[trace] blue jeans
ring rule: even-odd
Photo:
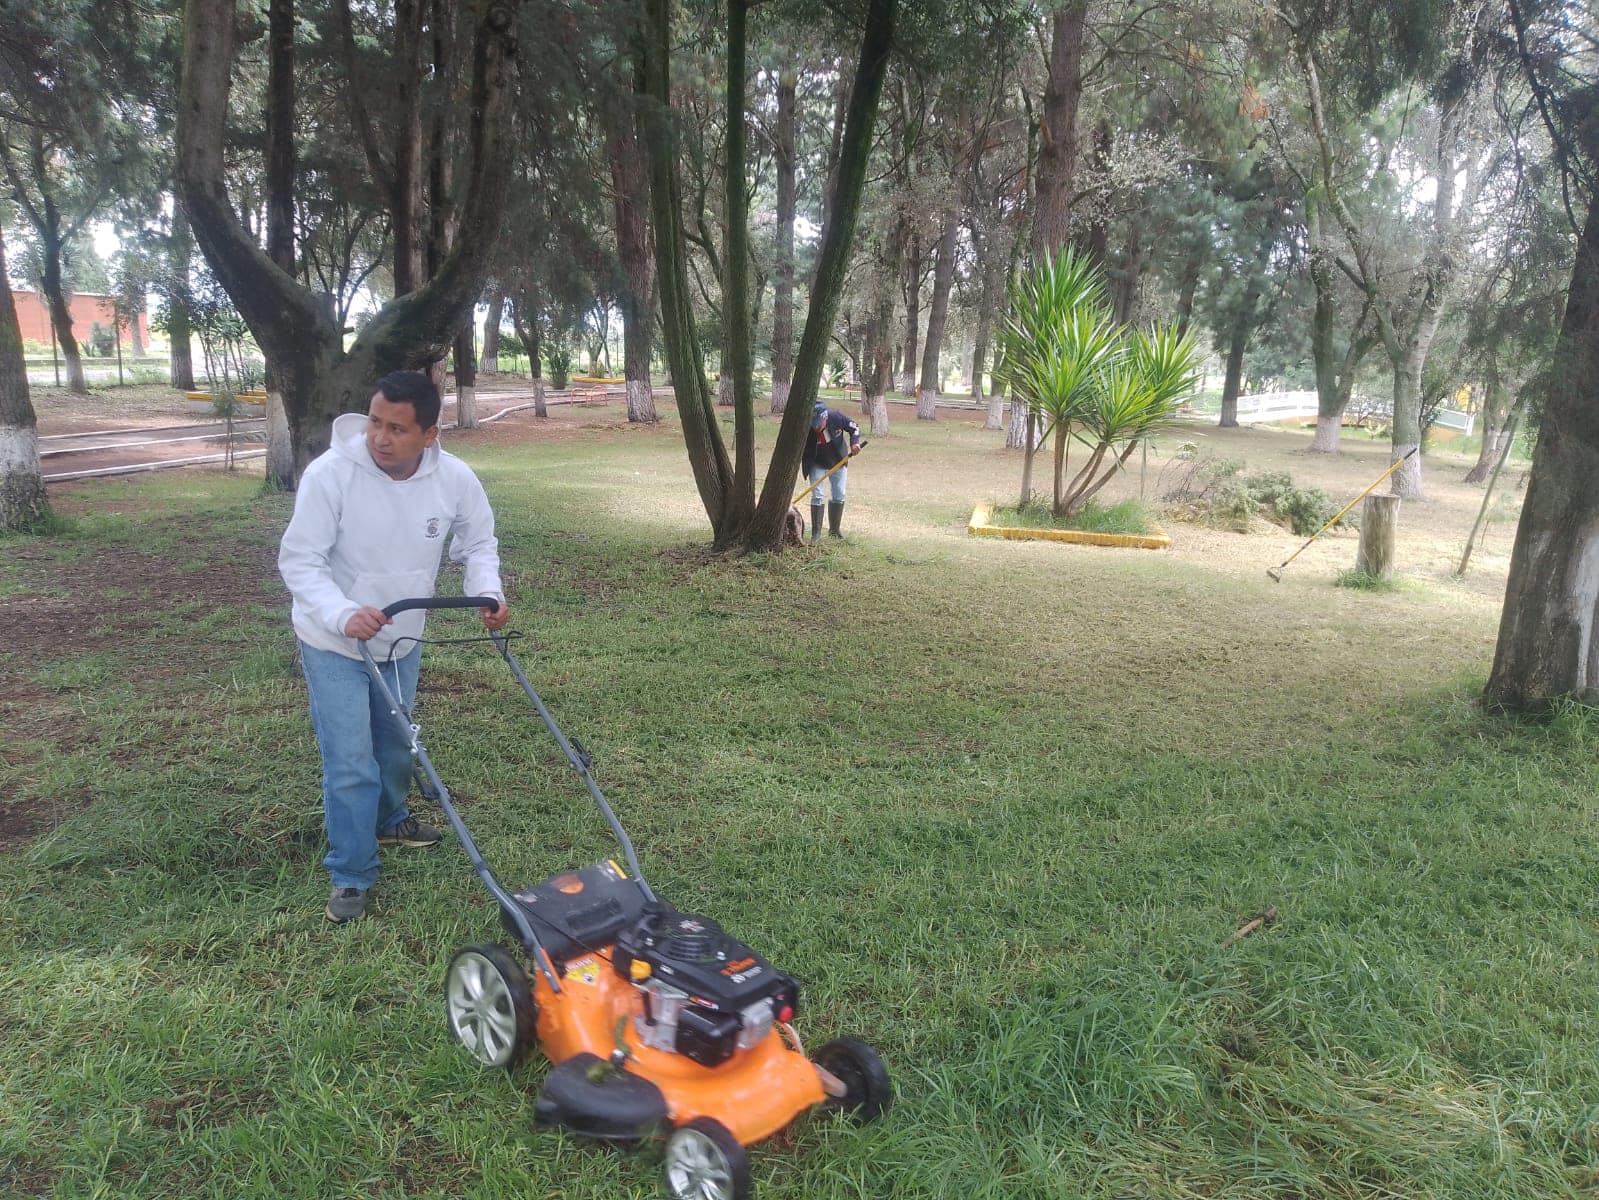
[[[377,835],[409,817],[406,801],[412,766],[409,737],[401,731],[363,661],[299,643],[309,696],[312,721],[322,758],[324,815],[330,850],[324,860],[335,887],[370,888],[377,879],[379,861]],[[421,645],[391,663],[379,658],[379,668],[392,691],[398,681],[400,698],[408,711],[414,699],[421,656]]]
[[[842,504],[845,500],[848,465],[838,468],[827,480],[826,484],[818,487],[811,494],[810,502],[813,507],[822,507],[826,501],[823,494],[831,490],[831,501]],[[813,466],[809,473],[809,481],[813,483],[826,476],[828,468]]]

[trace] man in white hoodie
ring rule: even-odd
[[[280,545],[279,570],[292,595],[292,613],[322,760],[324,814],[330,850],[324,860],[333,881],[325,916],[338,924],[360,917],[378,873],[380,844],[419,847],[436,845],[441,832],[412,818],[405,803],[412,768],[410,750],[360,656],[356,641],[366,641],[382,671],[409,709],[415,696],[425,612],[416,609],[388,619],[380,610],[397,599],[432,596],[445,538],[450,537],[450,558],[465,565],[464,594],[495,596],[499,607],[481,612],[486,628],[499,631],[510,618],[501,582],[493,515],[483,488],[469,467],[437,446],[440,396],[427,374],[395,371],[378,382],[366,416],[348,413],[335,418],[330,449],[308,464],[300,479],[294,512]]]

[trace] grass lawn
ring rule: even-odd
[[[675,425],[630,430],[615,406],[523,415],[448,441],[478,468],[497,507],[523,663],[566,730],[583,738],[660,894],[715,917],[803,981],[801,1030],[810,1042],[855,1033],[881,1048],[899,1089],[896,1108],[869,1128],[809,1117],[751,1154],[759,1195],[774,1199],[1553,1197],[1599,1187],[1599,957],[1595,950],[1599,722],[1577,711],[1538,727],[1489,719],[1473,703],[1489,660],[1509,534],[1498,532],[1462,584],[1446,575],[1473,512],[1462,459],[1429,464],[1432,500],[1401,517],[1401,591],[1378,594],[1331,586],[1353,557],[1352,537],[1317,545],[1276,586],[1262,572],[1302,538],[1171,527],[1177,548],[1159,554],[964,538],[972,500],[1013,496],[1020,461],[970,420],[917,424],[905,409],[851,471],[846,544],[745,562],[711,559]],[[387,852],[371,920],[343,930],[324,925],[319,771],[273,556],[290,505],[244,474],[180,472],[55,490],[74,531],[0,546],[0,1197],[655,1197],[654,1158],[594,1149],[530,1125],[543,1065],[485,1075],[447,1037],[440,977],[456,947],[496,937],[496,913],[452,840],[433,852]],[[431,648],[417,718],[489,861],[516,886],[610,853],[603,826],[506,672],[479,649]],[[1346,497],[1377,474],[1381,446],[1327,464],[1301,455],[1306,436],[1248,430],[1206,438]],[[1223,950],[1227,935],[1271,904],[1279,921]]]

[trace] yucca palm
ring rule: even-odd
[[[1086,259],[1067,249],[1058,258],[1048,258],[1018,279],[1011,292],[1009,314],[999,334],[999,375],[1044,426],[1040,442],[1054,435],[1053,512],[1058,516],[1070,516],[1106,483],[1139,442],[1166,424],[1196,382],[1199,355],[1191,340],[1171,328],[1129,332],[1117,326],[1105,301],[1102,279]],[[1090,447],[1090,457],[1069,484],[1065,481],[1069,442],[1074,436]],[[1029,444],[1021,502],[1029,501],[1033,446]]]
[[[1101,328],[1110,322],[1102,278],[1086,259],[1068,248],[1020,275],[1012,285],[1008,313],[997,334],[997,379],[1010,387],[1014,400],[1026,405],[1039,436],[1028,438],[1021,503],[1030,501],[1033,456],[1038,445],[1047,442],[1052,431],[1056,436],[1055,498],[1058,504],[1064,471],[1066,445],[1076,406],[1081,403],[1091,378],[1093,364],[1103,352]]]

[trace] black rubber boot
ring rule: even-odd
[[[819,542],[822,535],[822,522],[823,508],[821,504],[811,505],[811,543],[815,544]]]
[[[830,536],[842,539],[843,535],[840,531],[840,526],[844,508],[844,502],[828,502],[829,525]]]

